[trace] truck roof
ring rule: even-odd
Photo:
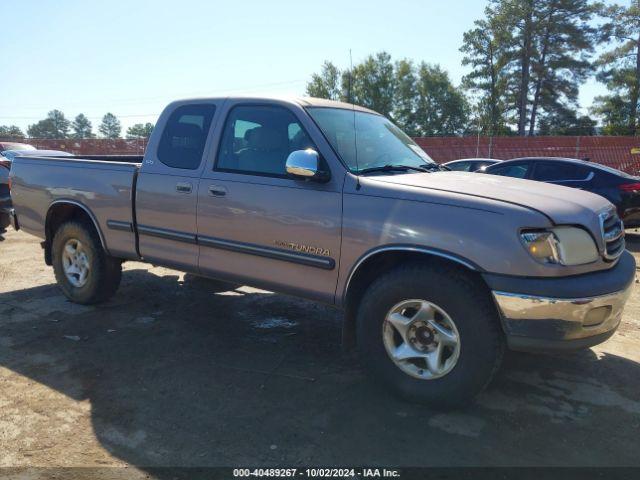
[[[299,105],[303,107],[313,107],[336,108],[359,111],[379,115],[379,113],[361,106],[343,102],[312,97],[278,96],[260,95],[262,96],[250,95],[236,95],[232,96],[219,96],[203,97],[179,99],[171,103],[181,103],[194,102],[206,100],[254,100],[257,102],[265,100],[276,100]]]

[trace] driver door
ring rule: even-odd
[[[342,200],[342,177],[336,177],[325,183],[295,180],[285,174],[286,159],[292,151],[316,147],[303,125],[289,108],[275,104],[229,103],[213,168],[205,171],[200,181],[198,197],[198,212],[199,268],[204,274],[222,277],[330,302],[334,301],[340,248]]]

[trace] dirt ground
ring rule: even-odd
[[[498,377],[473,407],[461,412],[439,412],[398,400],[368,381],[355,354],[340,351],[340,313],[332,308],[256,289],[231,286],[133,262],[126,264],[121,289],[110,302],[93,308],[71,304],[58,292],[51,269],[45,265],[38,239],[10,230],[0,243],[0,467],[91,466],[125,466],[144,477],[152,466],[242,466],[246,465],[515,466],[640,466],[640,288],[635,288],[619,332],[607,343],[590,350],[559,356],[509,354]],[[640,251],[640,241],[630,237],[629,247]]]

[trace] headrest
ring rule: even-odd
[[[265,127],[258,127],[249,131],[251,132],[247,139],[249,147],[256,150],[264,150],[268,151],[281,149],[284,145],[284,138],[278,130]]]
[[[176,147],[193,148],[198,148],[202,141],[203,133],[201,128],[194,124],[178,123],[171,128],[172,146]]]

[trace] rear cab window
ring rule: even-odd
[[[159,161],[168,167],[189,170],[196,170],[200,166],[203,155],[205,145],[215,111],[215,105],[207,104],[180,105],[171,113],[163,132],[159,144],[157,154]]]

